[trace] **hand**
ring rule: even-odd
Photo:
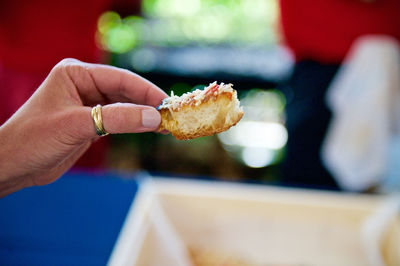
[[[110,133],[132,133],[154,131],[158,128],[161,120],[159,113],[154,107],[158,106],[167,95],[152,83],[129,71],[109,66],[84,63],[74,59],[65,59],[55,66],[46,79],[32,96],[0,129],[0,196],[4,196],[25,187],[36,185],[44,185],[54,181],[70,168],[97,138],[91,113],[92,107],[98,104],[103,105],[102,111],[103,123],[105,130]]]

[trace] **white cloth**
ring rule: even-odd
[[[386,166],[388,145],[392,136],[400,131],[400,48],[398,42],[390,37],[380,36],[365,36],[356,41],[328,90],[327,101],[333,113],[332,121],[322,149],[322,160],[342,188],[351,191],[360,191],[380,182],[384,175]]]

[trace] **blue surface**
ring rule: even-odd
[[[105,265],[109,257],[131,203],[137,190],[137,182],[133,179],[122,178],[115,174],[105,173],[69,172],[56,182],[46,186],[28,188],[8,196],[0,200],[0,265]]]

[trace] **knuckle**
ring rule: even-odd
[[[52,72],[56,74],[59,73],[65,73],[69,74],[71,73],[82,66],[82,62],[76,59],[72,58],[66,58],[62,60],[52,69]]]
[[[58,65],[64,66],[71,65],[75,65],[80,63],[80,61],[76,59],[72,58],[65,58],[59,62]]]

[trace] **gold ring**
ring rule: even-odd
[[[99,103],[97,106],[93,107],[91,111],[91,115],[93,119],[96,132],[97,135],[101,136],[105,136],[109,134],[109,133],[106,132],[103,125],[101,109],[102,107]]]

